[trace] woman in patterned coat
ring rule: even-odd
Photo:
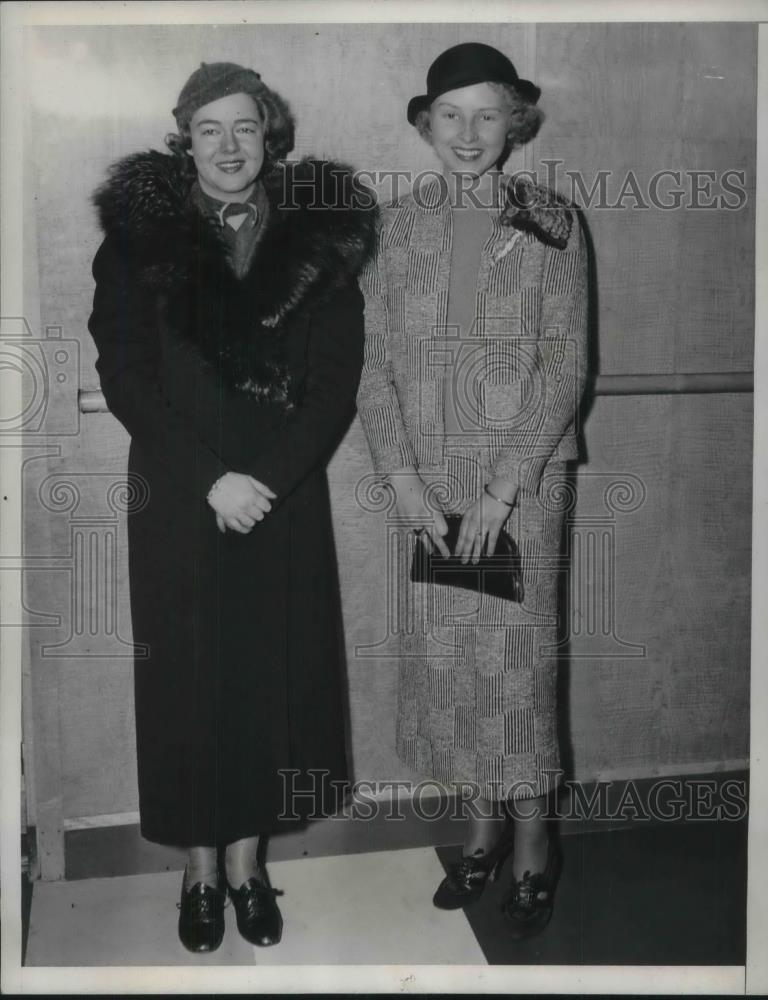
[[[415,528],[422,543],[447,555],[445,513],[463,515],[454,554],[473,564],[483,551],[492,553],[502,527],[517,541],[523,561],[525,598],[521,604],[455,587],[410,582],[409,569],[416,534],[411,534],[399,568],[400,607],[412,615],[410,628],[402,627],[396,745],[399,758],[412,769],[446,784],[470,784],[476,795],[462,856],[435,893],[435,906],[452,909],[474,901],[511,851],[514,871],[504,906],[514,937],[541,931],[550,916],[561,855],[543,820],[547,796],[559,782],[559,756],[556,727],[557,564],[563,523],[562,486],[566,461],[577,458],[576,415],[586,376],[587,270],[585,244],[575,212],[555,193],[499,171],[511,150],[535,137],[543,117],[536,105],[539,88],[519,78],[509,59],[489,46],[471,43],[448,49],[430,67],[426,93],[409,102],[408,120],[433,147],[443,170],[383,210],[377,259],[364,273],[367,349],[357,403],[377,473],[392,485],[398,516]]]

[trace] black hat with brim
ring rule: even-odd
[[[453,90],[480,83],[504,83],[513,86],[523,98],[535,105],[541,93],[540,88],[530,81],[519,78],[514,66],[509,59],[493,47],[480,43],[462,43],[446,50],[432,63],[427,75],[427,93],[414,97],[408,103],[407,116],[409,123],[414,124],[418,113],[429,108],[433,101],[440,95]]]

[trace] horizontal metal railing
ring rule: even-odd
[[[599,375],[594,379],[592,391],[596,396],[689,394],[714,393],[733,393],[752,392],[754,387],[754,377],[752,372],[713,372],[709,373],[643,374],[611,374]],[[102,391],[94,389],[79,390],[78,398],[80,413],[109,412]]]
[[[752,392],[754,384],[753,372],[711,372],[707,373],[639,374],[600,375],[595,378],[594,395],[639,395],[662,394],[717,393]]]

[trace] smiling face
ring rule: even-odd
[[[197,110],[190,121],[191,151],[202,190],[214,198],[224,201],[245,201],[250,195],[264,163],[264,129],[259,109],[251,96],[241,93],[226,96],[205,105]]]
[[[436,153],[442,162],[444,174],[469,174],[481,176],[496,165],[503,152],[509,127],[509,115],[503,94],[485,82],[447,92],[436,98],[429,111],[431,142]]]

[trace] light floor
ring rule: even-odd
[[[268,861],[271,883],[285,892],[278,900],[284,919],[284,940],[271,949],[252,948],[238,936],[232,908],[226,909],[227,931],[221,949],[209,956],[191,955],[178,942],[176,926],[181,871],[32,883],[25,966],[294,965],[673,965],[739,966],[745,962],[747,823],[742,821],[636,825],[620,830],[574,834],[561,837],[564,862],[552,921],[543,934],[524,943],[511,941],[500,907],[511,873],[505,869],[499,881],[487,887],[480,900],[465,910],[446,912],[435,909],[430,900],[447,867],[459,856],[460,847],[414,847]],[[120,854],[101,859],[102,871],[119,870]]]
[[[278,901],[285,922],[281,944],[268,948],[253,948],[239,936],[231,906],[225,911],[227,928],[222,946],[213,954],[201,956],[188,953],[178,941],[176,927],[180,872],[171,872],[53,883],[35,883],[26,956],[26,966],[226,965],[365,964],[486,964],[485,957],[462,910],[447,913],[433,908],[430,899],[444,872],[436,852],[431,847],[405,850],[276,862],[268,864],[272,884],[285,891]]]

